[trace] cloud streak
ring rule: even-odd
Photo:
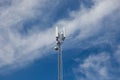
[[[93,54],[91,54],[87,57],[80,63],[79,64],[77,67],[78,68],[73,68],[73,71],[77,80],[92,80],[90,79],[94,80],[98,79],[96,80],[119,80],[120,76],[119,78],[120,69],[119,71],[120,64],[119,59],[120,52],[119,49],[119,45],[117,45],[117,48],[115,45],[116,49],[114,51],[110,52],[105,51],[99,52],[97,54],[97,52]],[[78,62],[82,60],[77,60],[77,62]]]
[[[77,80],[92,80],[90,79],[94,80],[98,79],[99,80],[110,80],[107,78],[108,74],[106,65],[108,65],[107,61],[109,60],[109,56],[107,55],[105,54],[107,53],[101,53],[100,55],[94,56],[96,55],[92,56],[88,56],[90,57],[86,59],[83,64],[79,65],[79,66],[78,70],[77,70],[74,72],[79,71],[76,73],[82,72],[80,73],[86,77],[84,77],[79,75],[77,76]]]
[[[58,22],[58,24],[62,24],[63,26],[67,27],[68,33],[68,35],[72,34],[76,31],[79,30],[80,32],[79,36],[78,37],[82,39],[83,39],[91,35],[93,35],[101,29],[99,28],[103,28],[100,23],[101,23],[101,22],[104,18],[104,17],[108,16],[114,12],[115,10],[119,10],[119,6],[120,7],[118,3],[120,1],[118,0],[111,1],[109,0],[99,1],[99,0],[97,1],[95,0],[94,5],[92,8],[88,9],[84,8],[84,7],[78,11],[74,12],[75,11],[71,12],[71,18],[73,19],[67,20],[62,20]],[[113,5],[116,4],[115,6]],[[92,34],[89,34],[90,33]]]
[[[44,51],[46,50],[48,45],[52,43],[54,40],[53,41],[54,34],[52,37],[51,33],[54,30],[50,29],[43,32],[37,33],[32,34],[25,37],[23,37],[23,35],[16,31],[20,28],[18,27],[23,27],[22,23],[23,24],[25,20],[30,20],[28,19],[36,17],[35,12],[37,12],[37,9],[38,7],[41,8],[39,12],[39,16],[42,15],[42,9],[46,7],[45,5],[46,3],[50,4],[51,2],[47,3],[49,2],[47,0],[41,1],[43,0],[31,0],[33,1],[25,0],[12,0],[10,3],[9,7],[7,8],[4,6],[2,6],[3,10],[1,13],[0,18],[0,26],[1,24],[0,33],[0,64],[0,68],[7,66],[16,66],[20,64],[20,65],[24,64],[23,65],[32,60],[33,60],[39,56],[39,57],[43,55],[43,50],[41,50],[43,47],[47,47],[46,48]],[[38,51],[40,50],[40,54],[36,51]],[[0,2],[3,3],[4,1]],[[41,10],[41,14],[40,12]],[[50,35],[51,37],[49,37]],[[54,0],[53,1],[54,3]],[[18,25],[19,24],[21,25]]]

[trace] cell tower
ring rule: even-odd
[[[62,45],[64,41],[66,36],[65,35],[65,28],[63,28],[60,32],[57,26],[56,28],[56,45],[55,50],[58,51],[58,80],[63,80],[63,71],[62,58]]]

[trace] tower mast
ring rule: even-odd
[[[56,45],[55,50],[58,51],[58,80],[63,80],[63,72],[62,59],[62,45],[65,39],[65,28],[63,28],[63,29],[60,33],[58,27],[56,27]]]

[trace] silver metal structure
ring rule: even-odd
[[[63,71],[62,58],[62,45],[65,39],[65,28],[61,29],[63,30],[59,32],[59,30],[57,26],[56,28],[56,45],[55,50],[58,51],[58,80],[63,80]]]

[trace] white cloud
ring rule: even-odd
[[[110,15],[111,14],[116,10],[119,9],[120,5],[119,4],[120,1],[118,0],[111,0],[113,1],[107,0],[100,0],[96,3],[95,3],[93,7],[89,9],[85,9],[83,6],[82,10],[76,12],[72,12],[72,21],[71,19],[69,20],[63,20],[58,22],[58,24],[62,24],[63,26],[67,27],[68,33],[68,35],[73,34],[76,30],[80,30],[80,35],[77,37],[83,39],[87,37],[91,36],[99,32],[100,29],[103,28],[100,24],[103,18]]]
[[[75,68],[73,69],[77,80],[119,80],[119,77],[115,76],[117,75],[113,73],[118,72],[119,74],[119,66],[113,67],[111,66],[113,66],[115,61],[110,61],[112,60],[112,56],[111,58],[110,53],[108,53],[102,52],[104,53],[95,54],[97,55],[93,54],[95,55],[90,55],[89,57],[84,60],[84,62],[79,65],[78,68]]]
[[[36,17],[36,15],[38,16],[36,12],[38,11],[39,12],[39,16],[41,15],[42,11],[42,9],[46,7],[45,4],[49,4],[52,3],[47,0],[41,1],[43,0],[11,0],[10,3],[12,4],[7,7],[7,8],[4,6],[1,7],[2,9],[0,17],[0,68],[1,68],[5,66],[18,66],[18,68],[20,63],[21,65],[21,66],[27,63],[28,60],[28,63],[32,61],[30,60],[34,60],[34,59],[43,55],[46,55],[43,53],[48,51],[45,51],[54,46],[49,47],[51,46],[47,47],[47,46],[54,42],[54,35],[50,35],[53,34],[54,34],[54,29],[50,29],[40,33],[34,32],[34,34],[29,35],[25,37],[24,37],[19,33],[15,30],[20,29],[17,27],[23,27],[21,26],[24,21],[29,19],[32,18]],[[40,11],[36,10],[38,7],[41,8]],[[5,1],[1,1],[2,4]],[[42,49],[45,47],[45,48],[43,51]],[[39,51],[40,51],[40,53],[36,52]],[[53,2],[57,2],[55,1],[53,0]],[[21,25],[16,25],[19,24]],[[41,13],[40,12],[41,10]]]
[[[82,61],[78,58],[77,58],[76,62],[80,62],[78,66],[77,68],[73,68],[73,71],[76,78],[76,80],[119,80],[120,76],[119,77],[120,69],[119,71],[120,65],[120,48],[119,44],[117,45],[111,46],[115,48],[112,52],[104,52],[92,54],[89,54],[89,56],[82,60],[84,62],[81,62]]]

